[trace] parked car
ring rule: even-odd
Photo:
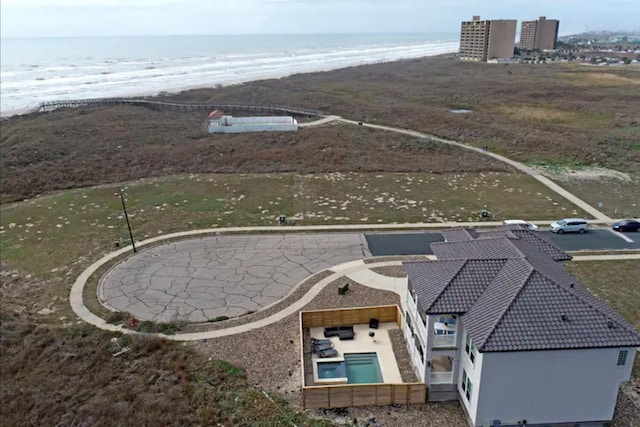
[[[505,225],[518,225],[526,227],[529,230],[533,231],[537,231],[539,228],[538,226],[532,223],[523,220],[517,219],[514,219],[510,220],[504,220],[503,223]]]
[[[621,232],[632,231],[636,232],[640,231],[640,221],[633,219],[624,219],[626,220],[619,221],[612,224],[612,229]]]
[[[555,233],[562,234],[568,232],[575,232],[584,233],[588,231],[588,223],[586,219],[578,218],[566,218],[554,222],[550,224],[551,231]]]

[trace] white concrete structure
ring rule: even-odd
[[[439,260],[404,263],[408,278],[403,330],[414,371],[427,384],[430,401],[460,400],[471,426],[606,426],[612,420],[620,384],[629,380],[640,334],[608,306],[594,296],[563,268],[561,262],[566,256],[537,233],[521,229],[504,229],[500,238],[500,231],[481,233],[457,230],[443,232],[446,242],[430,245]]]
[[[239,133],[254,132],[277,131],[297,131],[299,126],[297,121],[292,116],[267,116],[245,117],[235,117],[228,115],[217,116],[217,114],[209,117],[208,133]]]

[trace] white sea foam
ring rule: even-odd
[[[333,45],[303,46],[288,46],[284,51],[272,48],[262,52],[254,50],[247,53],[246,48],[228,49],[224,52],[213,52],[209,56],[203,48],[189,53],[187,49],[174,57],[168,56],[173,52],[161,52],[159,47],[148,57],[135,55],[127,56],[121,54],[108,57],[98,55],[88,56],[81,51],[76,57],[66,52],[64,58],[48,58],[44,60],[21,58],[21,62],[6,61],[3,55],[0,109],[3,115],[33,107],[41,102],[53,100],[146,95],[198,87],[212,87],[218,84],[226,85],[261,79],[278,78],[297,73],[324,71],[351,66],[384,62],[455,52],[459,42],[451,40],[419,41],[413,40],[396,43],[343,43],[341,47]]]

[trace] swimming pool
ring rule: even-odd
[[[382,383],[383,381],[378,358],[376,353],[348,353],[344,355],[344,362],[326,362],[318,361],[317,365],[318,379],[324,379],[347,378],[349,384]]]
[[[323,379],[329,379],[342,378],[346,377],[345,364],[344,362],[317,362],[318,370],[318,378]]]

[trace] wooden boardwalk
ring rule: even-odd
[[[284,106],[262,105],[238,104],[200,103],[186,103],[168,102],[136,98],[99,98],[95,99],[66,100],[42,102],[30,111],[30,113],[36,113],[47,112],[62,108],[97,107],[103,107],[119,105],[124,105],[139,106],[158,109],[167,109],[181,111],[210,111],[216,109],[224,111],[232,111],[253,112],[274,114],[284,114],[313,117],[325,117],[329,114],[320,111]]]

